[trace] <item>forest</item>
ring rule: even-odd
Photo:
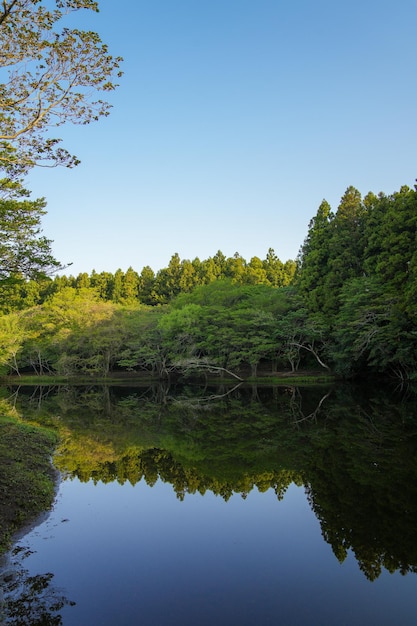
[[[364,198],[356,188],[348,187],[335,212],[324,199],[311,221],[297,259],[282,262],[271,246],[264,260],[253,256],[248,262],[238,253],[228,258],[220,250],[208,259],[182,259],[174,253],[167,267],[155,272],[149,267],[67,276],[68,269],[53,257],[51,242],[41,234],[46,202],[43,198],[32,200],[23,182],[33,167],[75,167],[81,161],[64,147],[56,134],[63,124],[87,125],[107,116],[112,106],[105,95],[118,87],[123,58],[111,55],[97,33],[64,26],[70,14],[85,10],[99,12],[95,0],[58,0],[54,9],[42,0],[3,2],[0,11],[0,66],[3,71],[0,100],[0,374],[20,376],[27,373],[71,377],[106,377],[117,372],[163,378],[173,374],[201,375],[216,374],[240,379],[285,371],[315,370],[345,378],[381,375],[407,380],[417,377],[416,339],[417,251],[416,226],[417,190],[404,186],[394,193],[368,193]]]
[[[208,259],[185,260],[174,254],[167,267],[155,272],[148,265],[139,272],[131,267],[124,271],[69,275],[51,255],[50,242],[39,235],[44,203],[20,198],[25,192],[15,183],[14,197],[0,200],[0,247],[2,263],[0,274],[0,364],[2,375],[34,374],[73,377],[107,377],[114,373],[147,374],[161,379],[170,375],[220,375],[239,379],[274,373],[312,370],[345,378],[378,375],[391,376],[404,381],[417,377],[417,332],[415,303],[417,294],[417,190],[405,186],[390,195],[369,193],[364,198],[356,188],[348,187],[335,212],[324,199],[310,222],[297,259],[282,262],[271,247],[263,260],[255,256],[247,261],[237,253],[229,259],[220,251]],[[20,213],[27,228],[16,227],[16,216]]]

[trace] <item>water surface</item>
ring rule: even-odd
[[[416,414],[414,400],[403,396],[361,395],[355,390],[288,390],[238,390],[219,399],[220,393],[184,390],[165,393],[140,390],[89,390],[68,397],[68,392],[51,392],[44,401],[27,394],[17,403],[27,417],[55,421],[66,435],[55,461],[64,473],[57,500],[49,518],[21,539],[12,558],[23,582],[13,590],[17,615],[30,588],[32,623],[43,610],[44,624],[85,625],[261,624],[306,625],[416,624],[417,616]],[[42,584],[29,586],[37,575]]]

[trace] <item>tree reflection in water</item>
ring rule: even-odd
[[[227,500],[236,492],[245,497],[255,487],[262,492],[272,488],[281,500],[292,481],[305,487],[309,502],[320,523],[323,537],[331,546],[336,557],[342,562],[350,550],[354,553],[360,568],[369,580],[375,580],[383,569],[404,573],[417,571],[417,394],[382,393],[380,389],[346,386],[298,388],[288,387],[182,388],[64,388],[41,393],[20,393],[15,401],[21,415],[44,424],[53,424],[59,429],[62,441],[55,458],[56,465],[64,474],[81,480],[129,482],[133,485],[142,480],[151,486],[159,479],[172,485],[179,499],[184,499],[187,494],[211,492]]]
[[[34,576],[29,576],[28,572],[23,565],[23,560],[32,552],[20,547],[14,549],[11,554],[10,565],[1,575],[2,603],[0,610],[0,623],[15,626],[57,626],[63,624],[60,612],[65,606],[72,606],[76,604],[66,598],[62,591],[54,587],[52,583],[54,575],[50,573],[39,574]]]

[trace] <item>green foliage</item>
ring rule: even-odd
[[[398,311],[398,298],[384,288],[380,280],[375,277],[360,277],[347,282],[342,291],[342,305],[336,320],[335,334],[336,346],[334,357],[337,369],[345,374],[356,370],[367,368],[382,372],[390,368],[401,368],[406,365],[401,354],[405,345],[411,346],[413,342],[412,337],[408,336],[408,342],[399,342],[399,337],[406,340],[405,324]]]
[[[165,328],[170,327],[170,337],[172,353],[185,359],[193,359],[192,363],[188,360],[188,366],[199,367],[213,365],[229,370],[241,367],[250,367],[252,376],[256,376],[258,366],[262,360],[275,361],[277,350],[276,332],[277,320],[290,306],[289,292],[284,289],[279,290],[262,285],[250,286],[240,286],[231,280],[223,279],[197,288],[190,294],[182,294],[173,303],[171,312],[164,317],[163,322]]]
[[[279,348],[280,356],[289,362],[292,372],[297,371],[301,362],[302,358],[306,356],[306,351],[310,355],[315,362],[310,362],[310,367],[316,367],[318,365],[330,371],[330,367],[322,360],[327,358],[329,351],[329,330],[324,316],[319,313],[311,314],[303,307],[301,302],[298,302],[298,306],[294,306],[284,315],[279,319],[274,329],[276,340],[276,344]]]
[[[19,372],[30,367],[39,374],[50,372],[68,375],[79,373],[106,376],[116,369],[145,370],[154,375],[166,377],[171,372],[222,371],[231,376],[256,376],[260,364],[273,372],[280,368],[336,371],[341,377],[377,373],[410,379],[417,375],[417,340],[415,299],[417,294],[417,191],[405,187],[390,196],[369,194],[364,197],[353,187],[348,187],[335,214],[325,200],[321,203],[298,257],[296,273],[294,261],[282,263],[270,248],[264,261],[254,256],[248,263],[237,253],[229,259],[220,251],[208,259],[181,260],[177,253],[172,256],[168,266],[155,273],[148,265],[139,274],[131,267],[126,271],[106,272],[56,277],[53,281],[44,275],[49,261],[48,242],[39,238],[37,229],[42,208],[35,204],[34,235],[20,257],[13,258],[13,239],[5,241],[4,279],[0,287],[2,313],[13,315],[20,310],[24,314],[4,322],[0,332],[0,362],[10,371]],[[7,181],[6,189],[17,197],[3,202],[32,207],[28,200],[16,199],[26,192],[17,184]],[[7,324],[15,329],[15,340],[7,339]],[[16,265],[7,268],[7,249]],[[18,268],[21,281],[16,282]],[[21,223],[29,223],[26,215]]]
[[[298,264],[296,278],[297,288],[306,300],[310,310],[316,312],[322,309],[322,305],[324,297],[323,272],[326,272],[329,254],[330,224],[334,216],[331,211],[331,208],[327,201],[323,200],[319,207],[316,216],[310,221],[308,234],[301,249],[297,260]]]
[[[415,301],[414,296],[416,291],[415,270],[417,259],[417,191],[404,186],[400,191],[387,197],[381,194],[378,199],[374,200],[365,229],[365,235],[367,244],[365,266],[367,273],[379,276],[386,290],[396,296],[400,295],[399,304],[406,314],[415,318]]]
[[[181,294],[170,304],[174,308],[181,308],[187,304],[196,304],[202,306],[214,306],[230,308],[245,306],[249,307],[253,306],[261,308],[274,314],[279,314],[288,309],[288,294],[291,292],[286,289],[274,289],[269,286],[263,285],[239,285],[231,279],[222,279],[197,287],[190,294]]]
[[[358,191],[349,186],[334,216],[326,202],[322,204],[315,219],[310,224],[309,234],[300,253],[297,274],[297,287],[310,312],[320,312],[326,316],[329,333],[330,359],[338,372],[344,375],[352,375],[361,372],[391,373],[400,378],[411,378],[415,376],[417,364],[416,298],[417,294],[417,191],[405,187],[390,196],[369,194],[362,200]]]
[[[61,376],[87,375],[102,378],[119,369],[131,371],[146,371],[158,377],[167,377],[170,372],[185,373],[217,373],[237,377],[250,375],[256,377],[260,363],[276,369],[277,361],[291,360],[290,352],[295,350],[298,355],[297,364],[291,363],[294,370],[312,353],[319,363],[325,345],[323,325],[316,316],[309,321],[300,301],[290,288],[277,289],[263,285],[241,286],[226,278],[197,288],[189,294],[182,294],[168,307],[147,307],[138,303],[116,303],[101,299],[97,288],[80,286],[89,282],[83,276],[76,286],[66,286],[51,294],[44,304],[0,317],[0,362],[10,373],[25,374],[29,369],[40,377],[49,374]]]
[[[22,315],[18,313],[13,313],[6,316],[0,316],[0,365],[3,371],[7,372],[12,372],[19,375],[19,362],[24,343],[30,336],[29,332],[22,320]]]
[[[145,370],[161,378],[168,374],[169,362],[169,348],[163,338],[163,334],[159,326],[160,319],[166,312],[161,308],[153,308],[132,310],[129,314],[127,321],[125,344],[119,354],[118,365],[129,370]]]
[[[320,311],[331,315],[338,311],[340,304],[339,298],[341,289],[346,280],[361,275],[363,259],[362,219],[365,208],[362,202],[360,193],[353,187],[349,187],[342,198],[336,214],[332,214],[329,204],[325,200],[321,203],[316,216],[310,223],[308,235],[300,252],[299,261],[299,276],[298,283],[300,291],[305,297],[310,309],[316,312]]]
[[[13,290],[14,285],[17,281],[24,282],[30,279],[42,279],[48,274],[62,268],[52,255],[51,250],[51,241],[41,235],[41,220],[45,212],[45,199],[31,200],[21,198],[30,194],[20,184],[6,179],[0,182],[0,284],[5,296],[9,287]]]
[[[53,432],[25,424],[20,423],[11,417],[0,417],[0,463],[1,467],[0,480],[0,553],[7,548],[11,533],[30,521],[38,514],[50,508],[54,493],[54,475],[50,462],[50,455],[56,443],[56,437]],[[8,414],[14,411],[6,408]],[[1,406],[3,415],[5,407]]]
[[[198,287],[207,285],[220,281],[226,281],[229,289],[231,284],[238,286],[286,287],[291,284],[295,270],[295,262],[290,260],[282,263],[271,248],[264,261],[254,256],[248,264],[238,253],[229,260],[219,251],[215,256],[203,261],[197,258],[191,261],[179,258],[178,253],[172,256],[168,266],[155,273],[150,266],[145,266],[139,274],[130,266],[125,273],[121,268],[114,273],[104,271],[99,273],[93,270],[90,275],[84,272],[75,277],[63,275],[57,276],[51,281],[42,284],[37,276],[36,287],[32,285],[28,286],[28,281],[23,282],[15,292],[10,292],[12,303],[2,305],[6,312],[43,303],[50,295],[68,287],[79,289],[93,289],[102,300],[125,304],[139,303],[152,306],[171,303],[180,295],[193,293]]]
[[[0,85],[0,169],[5,169],[9,176],[25,172],[36,164],[74,166],[79,160],[61,147],[59,138],[50,136],[50,131],[66,123],[87,124],[109,114],[110,105],[101,99],[93,100],[96,93],[112,91],[115,87],[114,76],[120,76],[119,69],[121,58],[109,55],[107,47],[94,32],[60,26],[67,14],[82,9],[98,11],[98,4],[91,0],[56,0],[55,4],[41,0],[5,0],[0,6],[0,62],[5,82]]]

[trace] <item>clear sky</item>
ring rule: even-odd
[[[54,240],[53,253],[62,262],[74,262],[66,273],[136,269],[166,267],[175,251],[182,259],[207,258],[220,250],[228,257],[238,252],[249,261],[252,256],[264,257],[271,246],[282,261],[295,258],[322,199],[328,200],[334,210],[347,187],[353,184],[364,196],[368,191],[392,193],[405,184],[413,187],[417,173],[417,0],[404,0],[188,0],[100,0],[100,15],[78,11],[75,22],[79,28],[97,31],[114,55],[124,56],[124,75],[111,98],[114,107],[109,117],[87,127],[67,126],[59,130],[65,146],[83,161],[76,169],[33,170],[27,182],[35,197],[45,196],[48,203],[43,234]]]

